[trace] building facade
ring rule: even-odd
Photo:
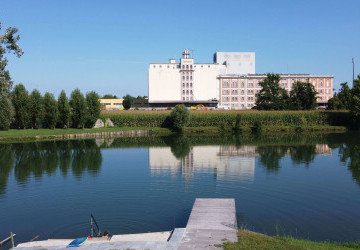
[[[170,59],[169,63],[150,63],[148,73],[149,107],[161,107],[174,106],[180,103],[184,104],[188,106],[199,104],[211,107],[220,107],[231,109],[250,109],[255,106],[256,101],[255,96],[261,89],[259,82],[266,78],[266,74],[255,74],[255,52],[216,52],[214,55],[214,62],[208,64],[194,63],[194,58],[190,58],[190,52],[186,49],[182,54],[183,56],[177,64],[176,59]],[[312,83],[318,93],[317,99],[319,104],[325,104],[333,95],[333,76],[329,75],[287,74],[280,74],[281,79],[280,85],[288,91],[290,91],[294,82],[299,81]]]
[[[101,103],[102,109],[107,110],[123,110],[123,99],[99,99],[100,103]]]

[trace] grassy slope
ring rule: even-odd
[[[295,249],[293,250],[302,249],[360,249],[360,243],[342,243],[320,242],[316,242],[305,240],[296,239],[289,237],[272,237],[257,233],[245,230],[238,230],[238,243],[224,243],[224,249],[261,249]]]

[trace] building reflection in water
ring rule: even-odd
[[[248,145],[246,146],[197,146],[191,147],[188,155],[180,159],[176,158],[172,152],[170,147],[149,147],[149,166],[152,175],[159,175],[168,174],[175,176],[180,173],[185,180],[193,177],[194,173],[215,173],[218,180],[235,179],[249,181],[253,181],[255,177],[255,159],[261,157],[258,150],[258,146],[252,146]],[[314,154],[326,155],[331,156],[332,152],[331,148],[326,144],[316,144],[314,148]],[[290,148],[287,148],[282,157],[287,156],[291,156],[292,153]]]

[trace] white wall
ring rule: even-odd
[[[205,65],[200,64],[196,64],[196,67],[194,73],[194,87],[193,85],[194,93],[194,101],[205,101],[210,100],[214,98],[219,99],[219,86],[217,76],[225,73],[226,69],[225,65],[203,64]]]
[[[156,102],[177,101],[181,101],[181,90],[180,73],[180,69],[176,67],[179,64],[150,64],[148,73],[149,93],[149,102]]]

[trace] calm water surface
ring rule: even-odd
[[[7,237],[11,231],[17,234],[17,243],[27,241],[40,234],[40,239],[55,238],[73,238],[89,235],[90,213],[94,214],[101,228],[113,234],[139,233],[170,230],[174,227],[185,227],[195,198],[235,198],[238,224],[248,229],[271,235],[275,235],[275,225],[279,226],[280,234],[315,240],[348,241],[360,240],[360,134],[356,133],[343,134],[277,135],[246,138],[236,137],[190,137],[178,136],[35,142],[27,143],[0,144],[0,239]]]

